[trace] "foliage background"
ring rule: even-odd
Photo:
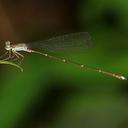
[[[25,59],[22,65],[24,69],[23,73],[13,67],[5,65],[0,65],[0,88],[0,128],[69,128],[109,128],[127,128],[128,126],[128,82],[119,80],[114,78],[97,73],[80,69],[74,66],[51,60],[47,58],[37,55],[24,53]],[[65,33],[84,31],[89,32],[92,38],[93,43],[92,48],[87,49],[84,53],[80,51],[76,52],[61,52],[55,54],[95,67],[100,67],[106,70],[121,73],[128,77],[127,71],[128,59],[128,37],[127,39],[128,31],[128,2],[124,0],[76,0],[0,0],[0,38],[1,54],[4,53],[4,41],[9,40],[15,43],[24,42],[28,42],[45,39]]]

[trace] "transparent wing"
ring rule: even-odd
[[[51,38],[47,40],[42,41],[38,41],[28,44],[27,44],[29,48],[33,49],[36,48],[44,50],[48,50],[53,51],[67,49],[77,49],[81,48],[79,49],[83,48],[81,49],[85,48],[84,49],[90,46],[91,42],[91,38],[89,34],[86,32],[81,32],[77,33],[73,33],[64,35]]]

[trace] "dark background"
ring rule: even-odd
[[[0,128],[69,128],[128,128],[128,82],[119,80],[112,77],[95,72],[83,70],[77,67],[48,59],[48,58],[39,55],[24,53],[25,58],[21,66],[25,69],[22,74],[19,70],[12,66],[6,65],[0,65]],[[95,67],[99,67],[105,70],[114,72],[121,73],[127,77],[128,75],[127,70],[128,58],[127,60],[128,48],[128,2],[125,0],[105,0],[107,1],[99,0],[63,0],[0,0],[0,38],[1,54],[4,53],[4,43],[7,39],[14,43],[24,42],[28,42],[45,39],[66,33],[78,32],[83,31],[89,32],[92,38],[92,47],[84,51],[72,52],[68,51],[55,53],[58,55],[82,63]]]

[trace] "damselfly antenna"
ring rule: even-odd
[[[47,57],[51,59],[57,60],[66,63],[73,64],[80,67],[81,68],[85,68],[86,70],[90,70],[104,74],[110,76],[123,80],[126,80],[126,77],[110,72],[105,71],[101,69],[91,67],[84,64],[82,64],[69,60],[66,59],[61,57],[58,57],[50,55],[47,53],[40,52],[36,50],[32,50],[35,48],[41,48],[43,50],[56,50],[66,48],[71,48],[73,47],[78,48],[87,47],[89,45],[90,39],[91,39],[89,34],[86,32],[82,32],[78,33],[73,33],[61,36],[56,37],[43,41],[39,41],[34,43],[26,44],[24,43],[12,45],[10,41],[6,41],[5,44],[5,48],[7,52],[3,55],[1,56],[2,58],[7,55],[8,55],[8,57],[2,60],[8,60],[13,61],[20,60],[20,63],[24,58],[24,56],[18,52],[23,51],[30,53],[34,53],[42,55]]]

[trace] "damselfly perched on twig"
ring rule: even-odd
[[[10,41],[6,41],[5,44],[6,53],[0,57],[4,58],[2,57],[7,56],[9,56],[6,58],[2,60],[8,60],[12,61],[21,60],[21,62],[24,58],[24,56],[20,53],[18,52],[24,51],[30,53],[35,53],[48,57],[48,58],[64,62],[65,63],[73,64],[79,66],[80,68],[84,68],[88,70],[90,70],[111,76],[122,80],[126,80],[126,77],[110,72],[108,72],[98,68],[94,68],[86,65],[85,64],[81,64],[70,60],[65,59],[65,58],[53,56],[48,54],[49,53],[41,52],[33,49],[38,48],[44,50],[54,50],[66,48],[70,48],[74,47],[78,48],[78,47],[82,48],[87,47],[91,39],[89,34],[86,32],[82,32],[78,33],[74,33],[68,34],[62,36],[58,36],[47,40],[41,41],[36,42],[28,44],[27,43],[11,44],[11,42]]]

